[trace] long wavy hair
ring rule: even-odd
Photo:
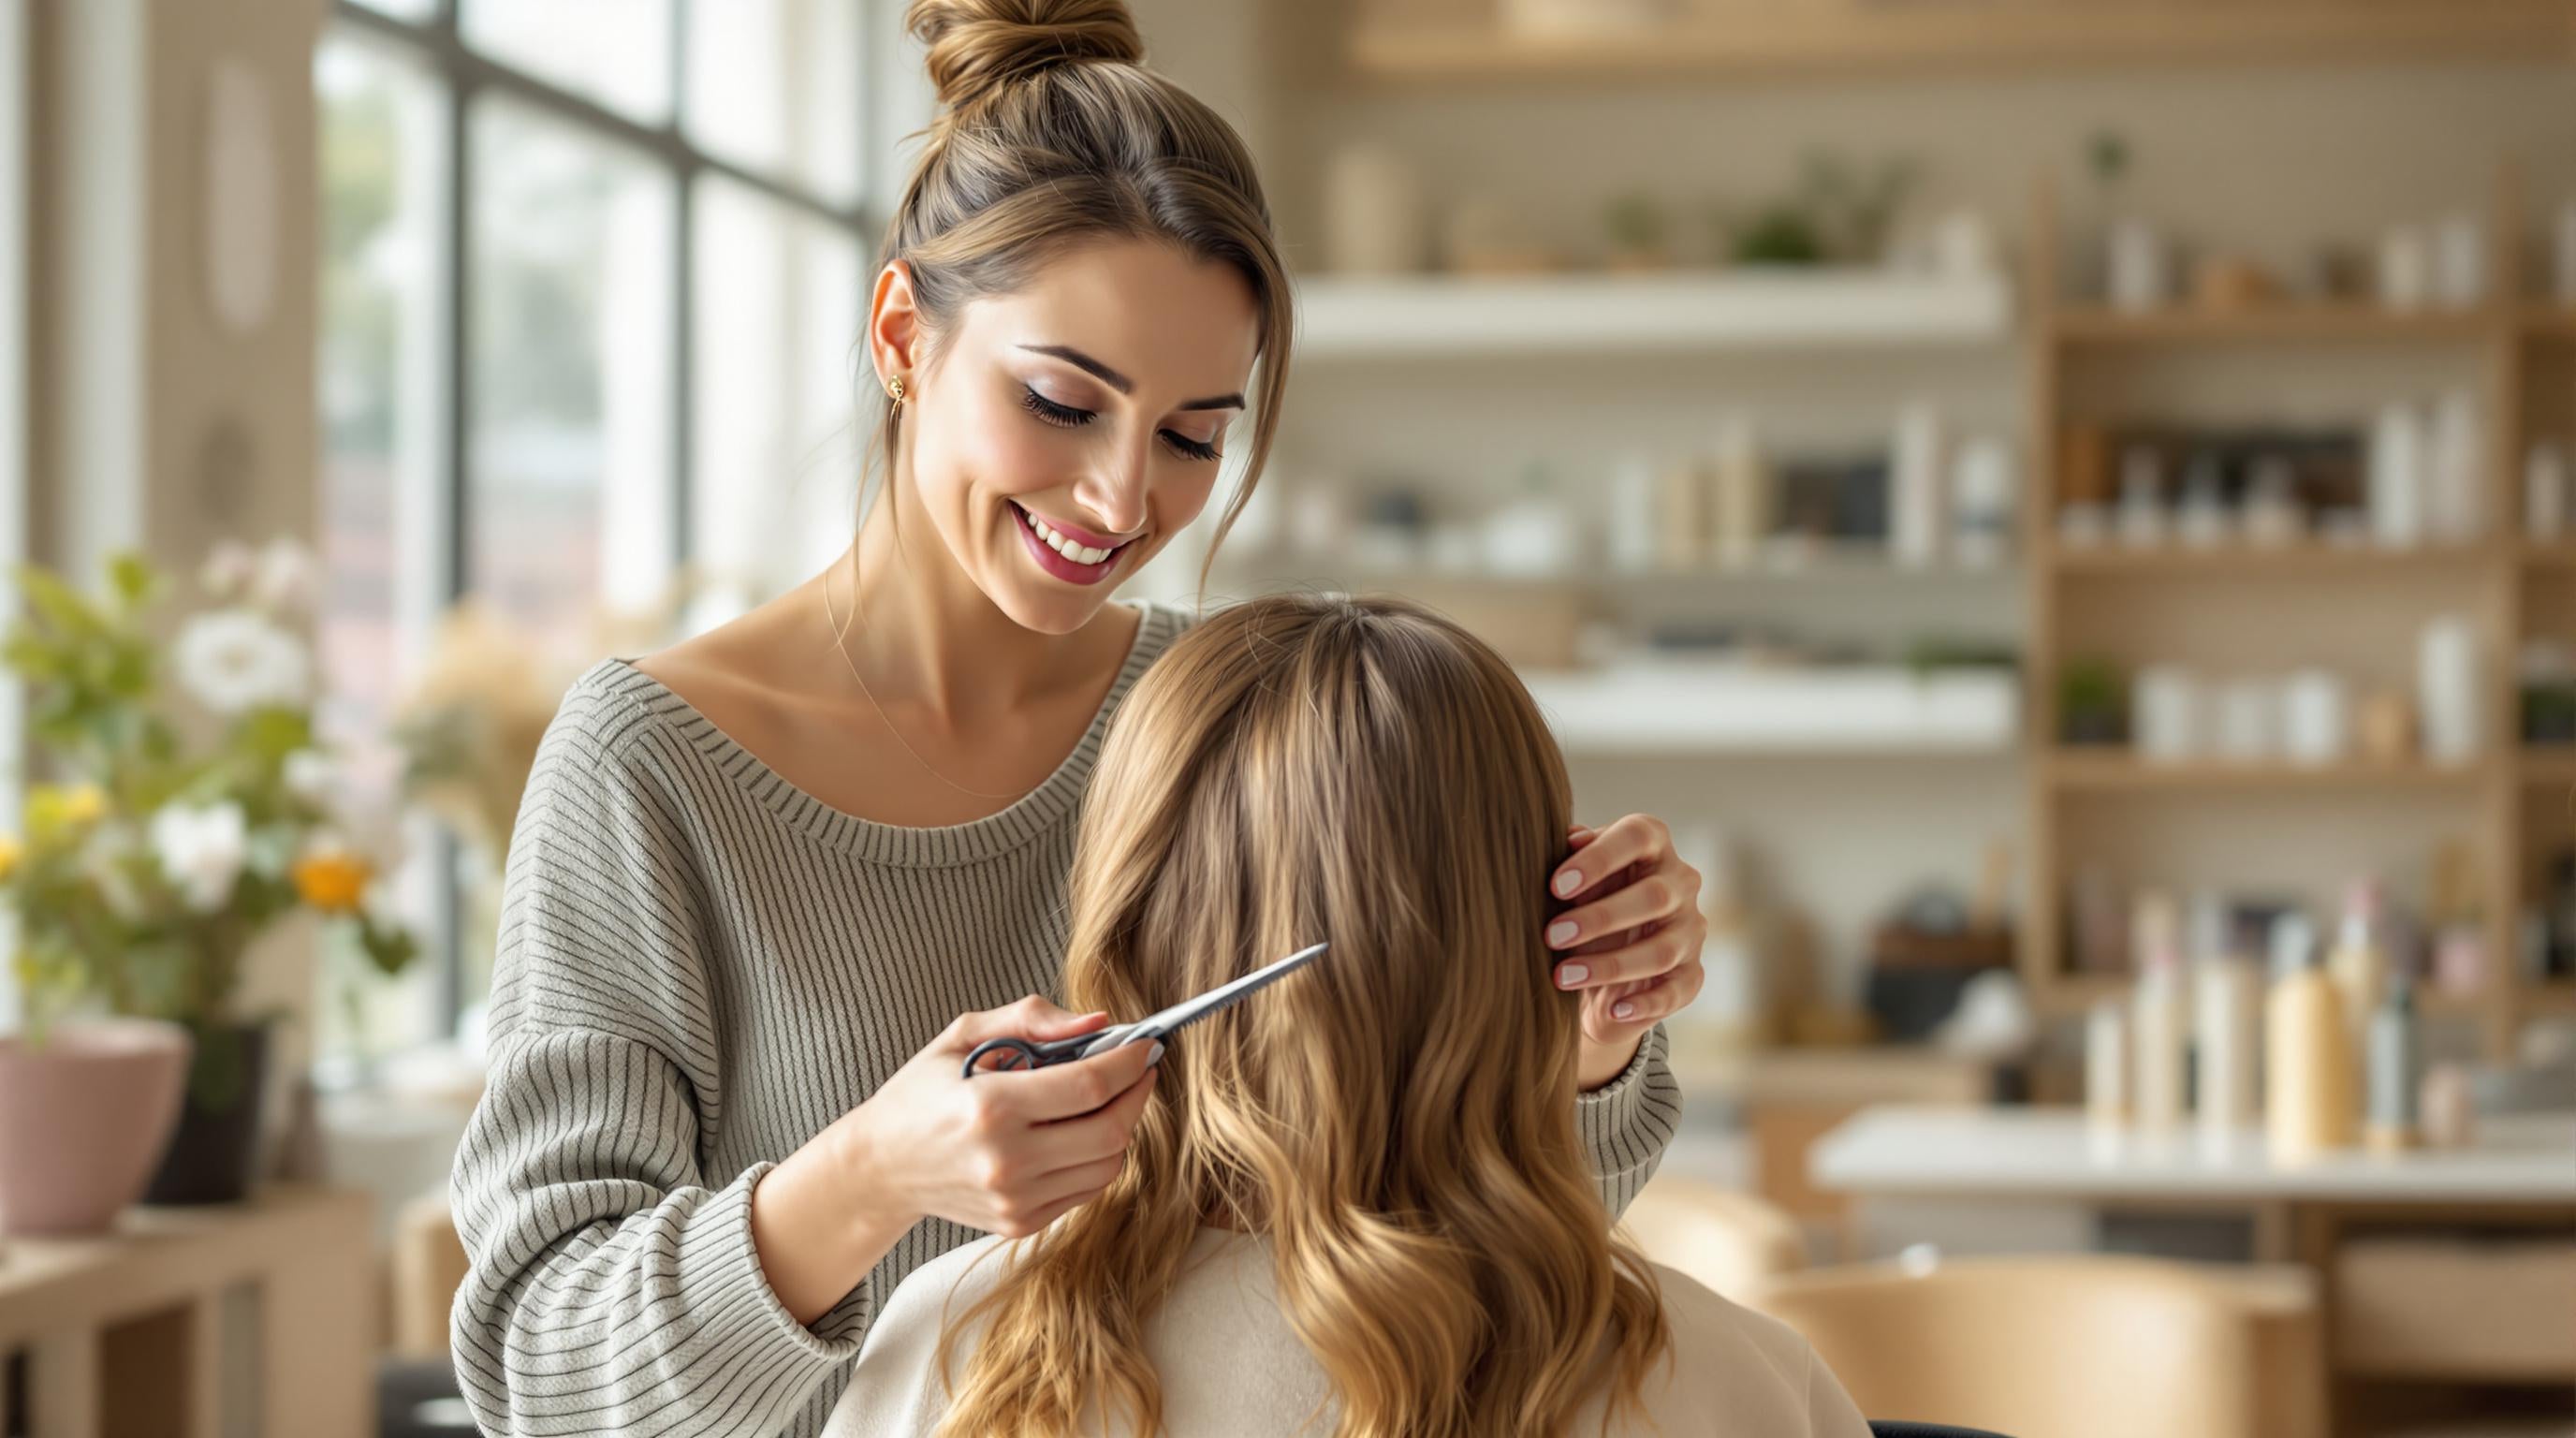
[[[999,1287],[949,1318],[939,1352],[945,1374],[962,1334],[988,1320],[941,1431],[949,1435],[1063,1435],[1097,1420],[1105,1431],[1162,1432],[1162,1394],[1143,1337],[1202,1223],[1265,1235],[1286,1316],[1331,1382],[1341,1438],[1562,1433],[1586,1401],[1607,1391],[1604,1417],[1628,1411],[1668,1340],[1659,1294],[1644,1260],[1614,1239],[1575,1127],[1579,1000],[1549,982],[1547,874],[1568,852],[1569,790],[1560,756],[1527,693],[1495,653],[1450,622],[1398,600],[1278,597],[1222,610],[1174,645],[1138,684],[1112,725],[1077,843],[1066,988],[1073,1008],[1141,1016],[1321,940],[1324,958],[1171,1042],[1124,1171],[1101,1196],[1012,1250]]]

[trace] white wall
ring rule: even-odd
[[[30,38],[27,0],[0,0],[0,568],[23,560],[25,553],[25,531],[29,510],[27,406],[29,328],[27,299],[29,223],[32,206],[27,160],[31,70],[28,61]],[[0,684],[0,814],[15,815],[20,809],[23,708],[17,684]],[[17,1021],[17,994],[13,968],[0,968],[0,1032]],[[0,624],[16,612],[13,597],[0,593]],[[0,933],[0,947],[13,942]]]
[[[1404,84],[1356,80],[1338,63],[1335,25],[1347,7],[1310,0],[1139,4],[1150,47],[1168,71],[1260,119],[1260,156],[1294,265],[1320,263],[1321,171],[1337,147],[1362,140],[1394,147],[1416,166],[1435,205],[1482,197],[1510,205],[1538,238],[1579,256],[1597,253],[1603,204],[1632,189],[1655,195],[1694,232],[1711,200],[1741,206],[1787,193],[1805,151],[1823,145],[1861,159],[1906,152],[1923,161],[1917,212],[1968,204],[1989,214],[2009,250],[2021,249],[2037,180],[2048,175],[2073,219],[2094,212],[2081,161],[2085,137],[2104,125],[2124,133],[2135,155],[2127,199],[2189,240],[2291,267],[2322,239],[2368,242],[2387,224],[2488,209],[2501,160],[2517,160],[2528,184],[2527,213],[2576,192],[2576,65],[2216,66],[2039,74]],[[1284,487],[1372,473],[1430,480],[1437,496],[1468,512],[1492,500],[1536,457],[1579,487],[1628,452],[1673,454],[1706,445],[1720,410],[1751,411],[1768,439],[1806,448],[1877,443],[1899,399],[1929,394],[1968,424],[2011,428],[2022,416],[2021,370],[2011,353],[1984,357],[1730,357],[1307,365],[1300,370],[1273,480]],[[1927,878],[1970,884],[1987,840],[2018,838],[2025,778],[2016,760],[1620,760],[1577,761],[1578,807],[1590,819],[1644,807],[1680,822],[1715,821],[1756,843],[1784,896],[1817,918],[1848,987],[1870,924],[1907,888]],[[2443,377],[2300,353],[2212,371],[2184,363],[2119,402],[2191,409],[2221,383],[2224,410],[2354,407],[2390,384],[2440,383]],[[2401,812],[2316,863],[2419,861],[2447,824]],[[1764,600],[1772,616],[1844,624],[1856,603],[1891,637],[1926,618],[1915,599],[1835,600],[1829,617],[1804,588]],[[2088,825],[2094,847],[2147,868],[2194,836],[2142,822],[2138,838]],[[1984,598],[1943,602],[2006,631],[2018,624],[2019,598],[2009,587]],[[2344,657],[2360,643],[2325,617],[2318,657]]]

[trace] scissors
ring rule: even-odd
[[[1089,1057],[1130,1043],[1158,1041],[1195,1022],[1227,1007],[1309,963],[1326,951],[1328,945],[1320,942],[1254,972],[1238,977],[1204,994],[1172,1006],[1139,1021],[1064,1039],[1036,1042],[1009,1035],[978,1044],[965,1060],[964,1075],[970,1079],[979,1072],[979,1064],[990,1054],[996,1062],[984,1072],[1015,1071],[1049,1066]]]

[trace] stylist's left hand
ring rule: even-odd
[[[1580,1079],[1586,1091],[1607,1084],[1629,1066],[1646,1032],[1658,1021],[1693,1002],[1704,984],[1701,952],[1708,925],[1697,904],[1703,877],[1676,855],[1668,826],[1649,815],[1629,815],[1598,831],[1578,825],[1569,833],[1574,852],[1551,877],[1552,896],[1575,905],[1550,923],[1546,938],[1559,957],[1555,972],[1559,988],[1583,992]]]

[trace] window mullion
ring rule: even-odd
[[[474,273],[472,249],[473,217],[470,205],[475,157],[471,139],[471,112],[479,90],[469,75],[448,73],[447,144],[442,214],[446,226],[441,254],[446,353],[445,450],[438,468],[443,488],[444,531],[439,534],[439,589],[445,605],[451,608],[463,599],[471,587],[471,314]],[[442,1032],[457,1032],[466,1006],[465,885],[463,867],[469,860],[455,835],[441,825],[435,851],[439,959],[438,1012]],[[441,0],[440,23],[453,33],[457,0]]]
[[[694,217],[700,170],[685,137],[687,110],[689,0],[672,0],[671,83],[673,126],[680,161],[673,174],[676,187],[673,209],[675,226],[671,363],[671,557],[675,577],[686,575],[691,552],[690,523],[695,476],[693,367],[696,270]]]

